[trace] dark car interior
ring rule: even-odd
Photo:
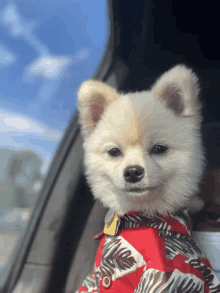
[[[147,90],[160,74],[178,63],[183,63],[190,67],[198,74],[200,78],[204,120],[203,127],[203,136],[207,154],[207,170],[204,176],[201,196],[205,203],[204,208],[192,216],[194,230],[202,228],[211,220],[214,228],[220,227],[215,221],[220,215],[220,207],[212,196],[219,187],[210,172],[211,169],[218,169],[220,165],[219,149],[220,145],[220,121],[218,95],[219,77],[220,70],[217,4],[211,5],[207,2],[173,1],[154,1],[150,0],[132,1],[125,1],[108,0],[109,30],[109,36],[102,62],[92,79],[103,81],[122,92]],[[5,286],[0,289],[0,293],[21,292],[63,292],[68,293],[76,291],[83,280],[92,268],[98,242],[91,238],[103,229],[103,221],[107,211],[100,202],[94,201],[84,175],[82,139],[78,123],[78,116],[75,112],[57,151],[40,195],[33,210],[28,224],[15,250],[5,271]]]

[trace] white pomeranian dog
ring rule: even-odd
[[[93,272],[87,276],[77,292],[115,292],[133,292],[137,293],[164,292],[220,292],[220,283],[204,254],[191,236],[189,220],[186,209],[190,199],[199,191],[199,184],[202,177],[205,165],[205,159],[201,133],[201,105],[199,101],[199,89],[197,77],[191,70],[182,65],[178,65],[162,75],[149,91],[121,94],[107,85],[101,82],[90,80],[83,83],[78,92],[78,106],[81,128],[84,140],[86,175],[94,196],[110,209],[105,220],[105,228],[95,239],[101,240],[97,253]]]

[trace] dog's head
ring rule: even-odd
[[[198,185],[204,168],[204,155],[200,131],[201,117],[201,107],[198,97],[199,91],[197,78],[191,70],[182,65],[178,65],[161,76],[151,90],[122,95],[104,83],[90,80],[83,83],[78,92],[78,107],[81,126],[84,140],[86,175],[95,197],[101,200],[105,206],[114,209],[121,215],[128,211],[142,211],[150,215],[156,212],[167,214],[185,205],[190,196],[198,191]]]

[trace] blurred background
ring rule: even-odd
[[[107,2],[102,0],[18,0],[10,1],[0,0],[0,7],[0,272],[3,270],[18,238],[22,232],[30,215],[31,210],[37,198],[48,171],[49,166],[61,138],[76,108],[77,89],[83,81],[92,77],[103,56],[107,37]]]

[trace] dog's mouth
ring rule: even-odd
[[[125,192],[132,193],[141,193],[154,190],[159,186],[154,186],[152,187],[139,188],[137,187],[133,188],[129,188],[125,189]]]

